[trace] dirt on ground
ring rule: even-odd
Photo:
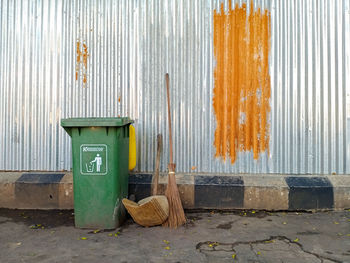
[[[114,230],[92,229],[79,229],[74,227],[74,210],[20,210],[0,209],[0,262],[180,262],[350,262],[350,210],[338,211],[308,212],[275,212],[251,210],[217,211],[186,211],[187,224],[176,229],[171,229],[159,226],[146,228],[136,225],[130,217],[120,228]]]

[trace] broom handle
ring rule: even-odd
[[[157,152],[156,161],[156,165],[153,184],[153,188],[152,195],[156,195],[158,194],[159,176],[159,174],[160,158],[162,147],[162,134],[158,134],[157,137]]]
[[[168,113],[169,132],[169,136],[170,154],[170,164],[174,163],[173,162],[173,155],[172,138],[172,131],[171,120],[170,103],[170,99],[169,82],[169,75],[167,72],[165,75],[166,83],[167,95]]]

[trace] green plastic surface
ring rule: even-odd
[[[121,202],[123,198],[127,198],[128,194],[128,167],[129,145],[129,126],[132,121],[127,118],[103,118],[99,119],[95,118],[81,119],[83,118],[63,119],[61,123],[72,138],[74,204],[75,214],[75,226],[81,228],[106,229],[113,229],[119,226],[124,220],[126,214]]]
[[[61,119],[61,126],[64,127],[81,127],[104,126],[102,127],[108,126],[112,127],[113,126],[121,126],[133,123],[134,122],[127,117],[117,117],[119,118],[110,117],[108,118],[77,118]]]

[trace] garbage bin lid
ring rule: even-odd
[[[110,126],[122,126],[133,123],[133,120],[132,120],[127,117],[109,117],[105,118],[73,118],[61,119],[61,126],[64,127],[88,127],[105,126],[103,127]]]

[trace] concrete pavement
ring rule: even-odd
[[[78,229],[74,228],[74,217],[73,210],[16,210],[0,209],[0,262],[350,262],[350,210],[322,212],[271,212],[251,210],[239,210],[228,212],[195,212],[187,213],[188,224],[175,230],[161,227],[154,227],[146,228],[136,225],[130,218],[121,228],[111,231]]]

